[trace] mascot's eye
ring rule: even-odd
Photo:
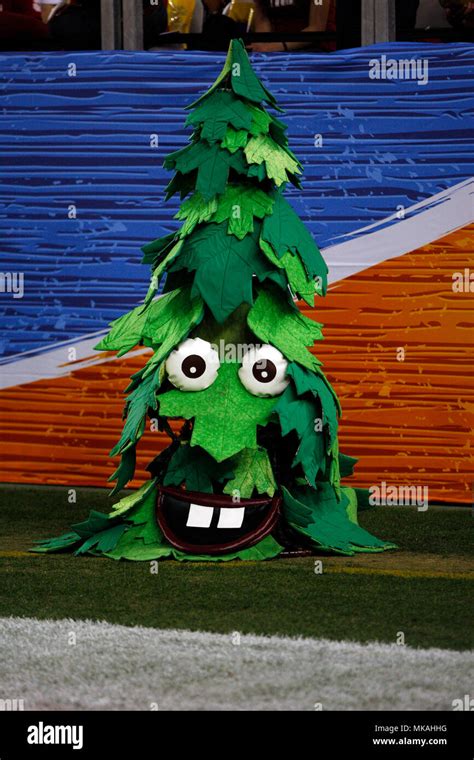
[[[245,388],[252,394],[258,396],[275,396],[280,395],[289,383],[286,373],[288,364],[282,353],[278,349],[268,344],[258,347],[254,347],[247,351],[243,358],[239,374],[240,379]]]
[[[184,391],[199,391],[207,388],[215,381],[220,364],[218,354],[212,347],[210,343],[199,338],[189,338],[179,345],[169,356],[166,362],[166,369],[170,382],[177,388]]]

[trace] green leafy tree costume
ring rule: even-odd
[[[285,124],[267,111],[262,103],[279,110],[274,99],[254,73],[241,41],[233,40],[222,72],[212,87],[192,105],[186,124],[194,129],[188,146],[166,157],[165,167],[176,172],[167,189],[167,197],[180,192],[179,230],[144,246],[144,262],[152,266],[151,284],[144,303],[111,324],[111,330],[96,348],[122,355],[138,345],[150,347],[153,352],[145,366],[130,379],[122,435],[110,455],[122,457],[112,480],[117,481],[113,493],[120,491],[134,476],[136,447],[150,417],[171,436],[171,443],[149,466],[151,477],[140,489],[122,498],[108,515],[95,512],[63,536],[40,543],[35,552],[71,551],[140,561],[170,556],[180,560],[266,559],[276,557],[288,546],[350,554],[360,551],[380,551],[395,546],[375,538],[357,524],[357,491],[341,485],[341,476],[351,474],[356,460],[338,453],[339,402],[316,357],[307,349],[322,337],[321,325],[300,314],[294,296],[313,306],[315,295],[325,295],[328,271],[319,249],[283,194],[287,182],[299,187],[300,164],[289,148]],[[170,429],[170,418],[183,421],[179,434]],[[155,297],[164,280],[163,296]]]

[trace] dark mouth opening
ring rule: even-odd
[[[171,545],[185,552],[214,555],[223,554],[251,547],[270,534],[277,522],[280,510],[281,497],[277,495],[271,498],[242,499],[236,503],[231,496],[220,494],[213,494],[185,491],[181,489],[160,486],[158,490],[157,505],[157,517],[158,523],[165,537]]]

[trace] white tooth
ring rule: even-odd
[[[194,527],[209,528],[212,520],[214,508],[191,503],[190,506],[186,526],[189,527]]]
[[[245,507],[240,507],[238,508],[221,508],[217,528],[241,528],[244,519]]]

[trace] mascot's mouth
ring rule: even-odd
[[[231,497],[224,494],[208,494],[161,486],[158,490],[157,505],[157,519],[164,536],[171,545],[185,552],[212,555],[223,554],[253,546],[270,533],[275,526],[279,516],[281,497],[277,495],[271,498],[242,499],[235,503]]]

